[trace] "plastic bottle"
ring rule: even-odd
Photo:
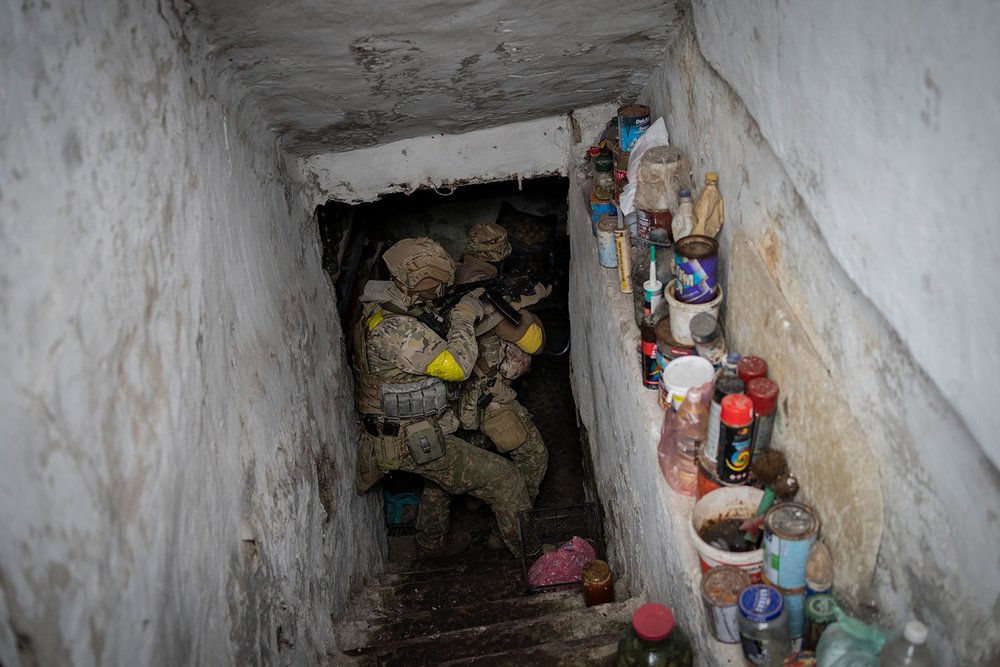
[[[888,641],[884,646],[880,654],[879,665],[883,667],[930,667],[934,664],[933,659],[928,648],[925,644],[928,633],[926,626],[919,621],[914,619],[906,623],[903,633]]]
[[[693,233],[713,237],[717,236],[724,223],[724,203],[717,186],[719,176],[714,172],[707,172],[705,179],[705,185],[694,206],[694,211],[697,222]]]
[[[679,202],[677,214],[672,218],[672,235],[675,242],[691,234],[693,231],[697,221],[694,211],[694,204],[691,197],[690,191],[684,190],[679,193]]]
[[[616,663],[617,667],[627,667],[640,666],[646,667],[689,666],[693,665],[693,655],[689,640],[680,629],[675,627],[675,620],[671,610],[663,604],[650,603],[640,606],[633,615],[631,624],[619,642]]]

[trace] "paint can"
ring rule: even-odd
[[[672,214],[669,210],[665,211],[653,211],[636,209],[637,219],[637,225],[636,229],[638,238],[649,239],[655,235],[656,230],[662,230],[665,235],[667,240],[672,243]]]
[[[805,504],[794,502],[786,502],[774,506],[765,514],[764,525],[764,573],[767,579],[782,588],[790,590],[805,589],[806,585],[806,567],[811,547],[816,542],[821,524],[814,510]]]
[[[710,569],[703,577],[700,588],[709,628],[711,635],[720,642],[732,644],[740,643],[738,600],[740,593],[752,584],[750,577],[742,569],[732,566],[721,566]]]
[[[716,472],[720,480],[729,484],[745,484],[749,477],[749,469],[752,453],[753,404],[751,399],[743,394],[731,394],[721,398],[720,429],[717,468]]]
[[[615,183],[616,195],[617,200],[628,181],[627,176],[628,165],[630,157],[630,152],[621,150],[620,146],[617,143],[612,146],[612,153],[614,164],[614,169],[613,174]]]
[[[695,347],[679,343],[672,337],[669,317],[665,316],[658,320],[655,326],[655,330],[657,343],[657,353],[658,363],[661,369],[665,368],[669,362],[677,358],[695,354]]]
[[[622,150],[627,152],[632,150],[635,143],[651,124],[650,109],[647,105],[630,104],[621,106],[618,110],[618,123],[619,143]]]
[[[592,194],[590,200],[590,206],[592,226],[592,232],[595,237],[597,233],[597,227],[602,216],[606,215],[617,218],[618,212],[615,204],[609,201],[604,201],[597,199],[596,194]]]
[[[762,577],[762,581],[776,589],[783,597],[788,618],[790,635],[794,647],[796,640],[801,641],[803,634],[805,621],[806,588],[788,589],[777,585],[767,577],[765,573]]]
[[[698,235],[690,235],[675,242],[675,295],[678,300],[685,303],[694,304],[710,302],[715,298],[718,291],[718,243],[713,237]]]
[[[631,293],[633,290],[632,286],[631,267],[631,247],[629,229],[623,226],[617,227],[613,231],[616,250],[619,281],[619,288],[622,293]]]
[[[617,219],[608,215],[604,215],[598,224],[597,229],[597,243],[600,266],[607,268],[613,268],[617,267],[617,255],[614,232],[617,226]]]
[[[690,329],[690,323],[694,316],[702,312],[707,312],[718,318],[719,311],[723,298],[723,291],[720,286],[715,299],[706,303],[686,303],[676,299],[674,286],[676,279],[670,281],[663,292],[668,303],[671,331],[672,336],[682,344],[694,347],[694,343]]]
[[[698,387],[712,381],[714,377],[714,369],[711,363],[701,357],[692,355],[679,358],[668,363],[660,377],[660,391],[661,401],[665,395],[666,404],[672,407],[675,411],[679,409],[691,388]],[[667,407],[661,403],[661,407]]]

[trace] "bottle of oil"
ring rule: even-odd
[[[694,206],[694,211],[697,222],[693,233],[699,235],[706,235],[714,238],[718,235],[724,223],[724,203],[718,187],[718,175],[714,172],[707,172],[705,179],[705,185]]]

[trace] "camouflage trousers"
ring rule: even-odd
[[[426,482],[416,523],[418,541],[422,546],[432,549],[440,546],[448,532],[450,521],[450,503],[452,495],[467,494],[478,498],[490,505],[496,517],[502,539],[514,555],[521,555],[517,518],[518,512],[529,509],[531,505],[522,477],[511,462],[498,455],[475,447],[454,435],[445,435],[445,456],[418,466],[409,456],[405,456],[398,469],[420,475]]]
[[[539,487],[547,470],[548,455],[545,443],[529,412],[518,401],[514,400],[502,405],[506,408],[513,409],[519,416],[520,420],[527,432],[527,438],[523,444],[517,448],[506,453],[520,474],[524,482],[529,498],[533,504],[539,492]],[[481,441],[483,446],[487,446],[488,440]],[[480,442],[475,442],[476,446],[480,446]]]

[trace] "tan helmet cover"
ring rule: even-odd
[[[494,223],[481,223],[475,225],[470,229],[465,253],[489,262],[499,262],[506,258],[511,252],[511,246],[508,240],[508,232],[502,227]]]
[[[416,289],[421,282],[425,286],[428,278],[446,285],[451,284],[454,279],[456,264],[441,245],[429,238],[422,237],[401,240],[384,252],[383,258],[392,276],[407,289]]]

